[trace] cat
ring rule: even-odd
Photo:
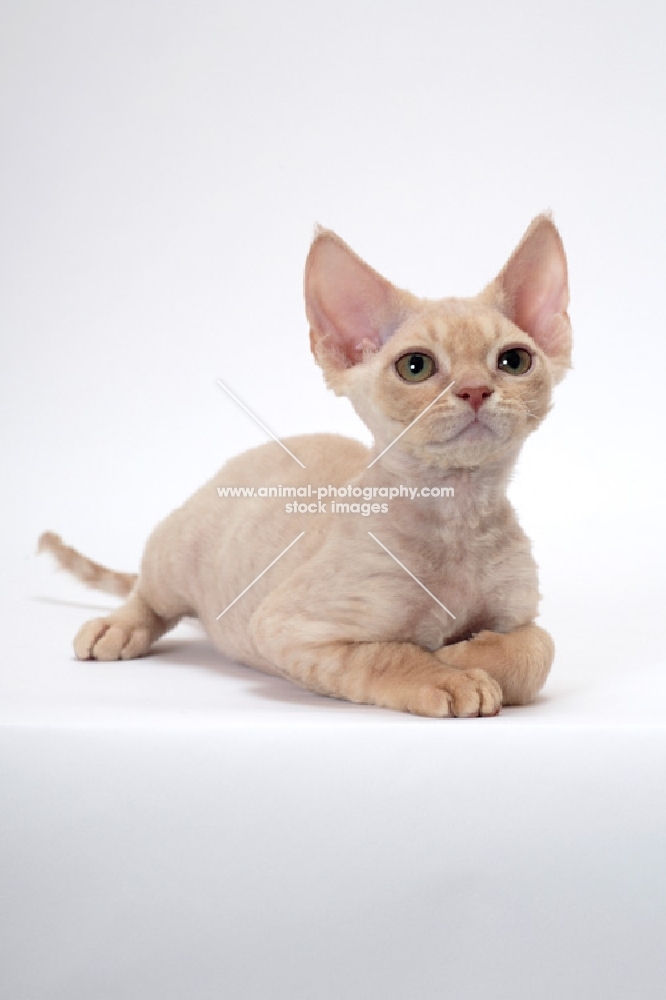
[[[83,624],[73,643],[77,658],[104,660],[139,658],[185,615],[198,616],[215,646],[231,659],[286,678],[318,694],[433,717],[495,716],[503,705],[527,704],[541,691],[554,657],[553,640],[535,621],[539,599],[536,565],[505,491],[523,441],[539,425],[550,408],[552,389],[570,367],[571,335],[567,265],[562,240],[549,214],[536,217],[499,275],[475,298],[420,299],[392,285],[362,260],[332,231],[317,228],[306,262],[304,289],[312,352],[333,392],[348,397],[375,438],[372,449],[338,435],[307,435],[264,444],[230,460],[212,480],[157,526],[147,543],[138,575],[112,573],[68,548],[52,532],[42,536],[40,545],[87,583],[128,596],[118,611]],[[278,487],[304,488],[310,483],[343,488],[377,501],[335,513],[328,497],[318,505],[286,502]],[[239,487],[273,487],[272,496],[224,496]],[[441,496],[413,496],[424,487]]]

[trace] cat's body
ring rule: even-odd
[[[315,626],[322,639],[333,639],[344,626],[348,640],[413,642],[433,651],[453,639],[486,629],[505,632],[534,618],[537,610],[536,571],[525,540],[506,501],[501,512],[479,498],[489,487],[471,482],[474,473],[429,477],[429,484],[453,487],[454,497],[391,499],[388,514],[377,512],[363,515],[334,511],[330,499],[323,500],[321,513],[285,513],[285,498],[218,498],[218,486],[278,486],[287,483],[296,488],[315,483],[352,487],[414,485],[406,476],[387,475],[384,469],[366,469],[371,454],[354,440],[321,435],[288,439],[285,443],[307,466],[302,471],[276,443],[269,443],[236,458],[159,527],[148,544],[142,570],[143,585],[151,604],[163,617],[172,617],[178,610],[160,599],[166,577],[178,578],[177,588],[189,611],[197,615],[218,647],[230,657],[269,671],[275,667],[253,643],[249,624],[256,610],[279,586],[286,588],[285,598],[301,611],[305,599],[309,629]],[[303,531],[303,538],[218,621],[218,616],[270,562]],[[384,552],[368,533],[374,534],[456,617],[451,617]],[[506,591],[501,609],[493,592],[499,587]],[[299,578],[305,582],[302,599],[296,592]],[[414,545],[415,530],[426,544]]]
[[[318,693],[430,715],[495,714],[503,703],[531,701],[543,684],[553,658],[552,640],[534,622],[538,607],[537,574],[528,543],[506,498],[506,486],[522,442],[549,410],[551,388],[569,364],[566,265],[558,234],[548,218],[538,218],[498,279],[476,299],[424,302],[397,290],[364,264],[330,232],[317,234],[306,268],[306,297],[314,352],[334,390],[349,396],[376,438],[373,450],[334,435],[302,436],[285,442],[306,469],[275,441],[234,458],[207,484],[157,527],[147,544],[139,576],[125,606],[108,618],[86,623],[75,640],[77,657],[107,659],[140,655],[184,614],[197,615],[216,646],[234,660],[285,676]],[[289,498],[219,496],[224,487],[305,487],[309,485],[375,489],[365,514],[333,511],[337,497],[306,498],[312,509],[304,514],[286,510]],[[439,497],[386,496],[390,488],[412,491],[437,488]],[[49,545],[67,565],[64,547]]]

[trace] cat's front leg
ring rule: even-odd
[[[545,683],[554,657],[554,642],[545,630],[534,624],[527,624],[507,633],[482,631],[469,640],[442,647],[435,654],[438,660],[444,664],[467,671],[474,669],[483,670],[497,681],[502,689],[504,705],[520,705],[532,702]]]
[[[431,717],[467,717],[496,715],[501,708],[502,696],[499,684],[481,669],[459,669],[442,664],[435,655],[410,642],[313,641],[312,637],[317,628],[316,623],[290,620],[260,611],[252,620],[252,635],[258,651],[285,675],[306,689],[333,697]]]

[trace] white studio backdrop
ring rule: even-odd
[[[661,998],[664,979],[664,671],[663,396],[666,70],[663,56],[666,8],[648,1],[591,3],[269,0],[0,0],[0,365],[3,654],[0,669],[0,989],[14,1000],[133,1000],[367,997],[578,998]],[[422,296],[473,295],[496,274],[535,214],[551,208],[569,256],[575,368],[557,390],[553,412],[525,449],[511,491],[541,567],[542,621],[557,640],[554,673],[538,703],[486,720],[428,720],[323,698],[221,659],[189,624],[164,640],[157,656],[130,663],[75,662],[70,640],[84,619],[115,605],[34,556],[37,537],[46,529],[113,569],[134,571],[152,526],[236,454],[267,436],[215,383],[219,378],[279,436],[327,430],[368,438],[349,404],[328,392],[310,354],[302,294],[303,268],[315,222],[332,228],[391,281]]]
[[[150,528],[231,456],[266,439],[263,431],[215,384],[219,377],[279,436],[325,429],[368,438],[349,405],[328,393],[310,355],[302,298],[302,269],[315,222],[332,227],[385,276],[420,295],[474,294],[495,274],[535,214],[551,208],[569,253],[576,367],[558,391],[554,411],[526,448],[512,492],[542,567],[543,617],[558,641],[560,676],[632,667],[659,655],[664,549],[660,476],[664,422],[660,383],[663,335],[660,294],[665,266],[663,9],[653,3],[535,3],[339,2],[43,2],[3,3],[0,48],[3,151],[0,166],[2,413],[6,590],[15,591],[18,570],[37,573],[37,589],[56,594],[63,578],[32,568],[35,538],[48,527],[87,554],[118,569],[134,570]]]

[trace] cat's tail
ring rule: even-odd
[[[88,586],[118,596],[125,597],[131,592],[137,579],[137,574],[122,573],[111,570],[87,558],[74,549],[65,545],[57,534],[50,532],[44,532],[38,540],[38,552],[50,552],[55,558],[60,567],[70,572]]]

